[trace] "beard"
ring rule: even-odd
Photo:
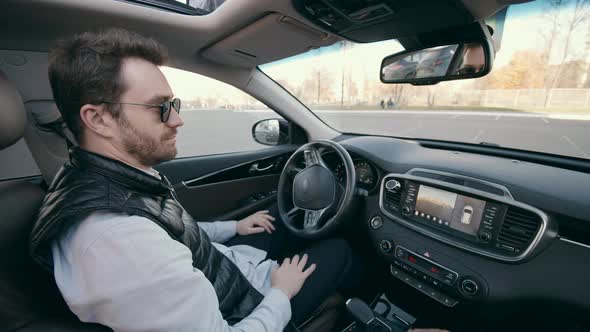
[[[118,120],[121,129],[122,137],[122,144],[127,153],[135,158],[140,163],[147,166],[153,166],[165,161],[173,160],[177,154],[177,149],[175,143],[167,141],[176,134],[176,130],[170,130],[170,132],[160,137],[155,137],[133,126],[122,111]]]

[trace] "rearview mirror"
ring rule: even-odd
[[[487,74],[491,70],[492,54],[488,43],[481,41],[442,45],[426,48],[407,50],[388,56],[382,61],[381,70],[381,82],[386,83],[409,83],[417,85],[435,84],[442,81],[481,77]]]

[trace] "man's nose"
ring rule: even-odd
[[[179,127],[184,125],[184,121],[183,120],[177,112],[173,110],[172,109],[168,120],[166,123],[166,125],[172,128],[174,128]]]

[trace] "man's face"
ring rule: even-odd
[[[462,68],[470,68],[475,74],[483,69],[485,62],[485,56],[483,52],[483,48],[479,45],[469,45],[464,55],[463,61]]]
[[[158,107],[152,107],[124,104],[120,104],[121,112],[117,122],[118,126],[118,133],[116,143],[122,151],[135,159],[143,165],[150,167],[162,162],[173,159],[177,155],[176,140],[177,128],[183,125],[183,121],[172,108],[168,122],[161,123],[160,111]],[[128,58],[123,61],[121,69],[121,76],[125,89],[119,100],[120,103],[153,104],[160,104],[173,98],[173,93],[166,79],[157,66],[145,60],[137,58]]]

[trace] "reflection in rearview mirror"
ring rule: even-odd
[[[413,51],[404,51],[385,58],[382,63],[381,74],[381,80],[385,83],[418,83],[425,79],[433,81],[476,77],[483,76],[487,58],[485,54],[483,43],[479,42],[472,43],[456,44],[432,47]]]

